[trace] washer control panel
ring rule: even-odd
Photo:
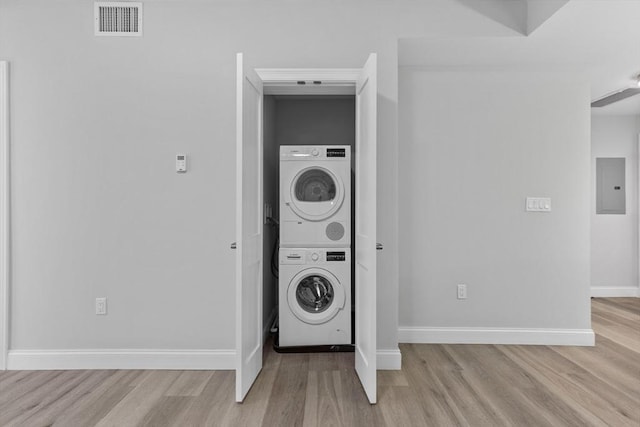
[[[344,160],[348,161],[350,157],[351,147],[342,145],[340,146],[288,146],[284,145],[280,147],[280,159],[288,161],[305,161],[314,160],[312,161],[324,160],[333,161]]]
[[[279,264],[288,265],[319,264],[334,262],[347,262],[347,257],[345,250],[306,249],[297,249],[281,248],[279,252]]]
[[[343,251],[328,251],[326,257],[327,261],[330,262],[336,262],[334,261],[342,262],[346,261],[346,253]]]
[[[279,254],[279,263],[289,265],[300,265],[306,263],[306,250],[290,249],[280,249]]]
[[[342,158],[346,157],[346,150],[343,148],[327,148],[327,157],[342,157]]]

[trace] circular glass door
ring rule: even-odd
[[[310,275],[301,280],[297,285],[296,290],[296,300],[302,309],[309,313],[321,313],[329,308],[333,302],[334,296],[334,290],[332,285],[325,277],[318,275]]]
[[[336,183],[326,170],[320,169],[306,169],[296,180],[294,186],[294,192],[296,200],[303,202],[326,202],[334,200],[336,195]]]
[[[291,280],[287,292],[287,298],[289,307],[295,316],[300,320],[306,323],[313,324],[322,324],[332,319],[344,305],[345,301],[345,291],[342,285],[334,275],[328,271],[318,268],[312,268],[301,271]]]
[[[326,219],[333,215],[341,207],[344,196],[344,192],[342,184],[336,176],[330,170],[317,166],[301,169],[292,181],[291,190],[292,209],[300,216],[305,219],[313,221],[318,221]]]

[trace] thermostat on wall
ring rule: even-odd
[[[177,154],[176,157],[176,172],[181,173],[185,173],[187,170],[186,159],[186,155],[184,154]]]

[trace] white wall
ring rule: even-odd
[[[379,348],[397,349],[397,210],[387,208],[396,205],[397,171],[396,118],[397,86],[397,33],[420,34],[426,28],[439,33],[476,31],[481,34],[504,33],[504,29],[466,9],[443,0],[415,6],[381,3],[363,9],[358,2],[334,5],[281,2],[249,2],[145,1],[143,38],[97,38],[93,36],[93,3],[80,0],[58,1],[3,1],[0,7],[0,57],[12,62],[13,278],[11,300],[11,349],[141,348],[234,349],[234,255],[228,245],[235,240],[234,225],[235,89],[235,53],[241,51],[259,67],[361,67],[370,52],[379,53],[380,145],[380,206],[386,209],[379,217],[379,239],[387,244],[388,256],[380,260]],[[178,176],[173,169],[175,152],[187,152],[191,170]],[[109,297],[109,316],[94,316],[94,297]]]
[[[13,270],[11,301],[11,346],[13,350],[109,348],[234,349],[234,253],[229,248],[234,232],[235,92],[235,53],[240,51],[258,67],[361,67],[370,52],[379,53],[378,240],[386,246],[378,261],[378,349],[397,349],[398,303],[398,251],[397,38],[429,35],[504,36],[514,32],[451,0],[354,2],[224,1],[146,1],[143,38],[96,38],[93,34],[93,3],[82,0],[5,0],[0,3],[0,58],[11,61]],[[184,176],[174,173],[174,154],[188,153],[190,169]],[[109,315],[94,316],[94,298],[109,297]]]
[[[592,172],[591,185],[592,202],[590,211],[591,215],[591,283],[593,296],[638,296],[638,140],[640,132],[640,115],[612,116],[593,115],[591,129]],[[626,215],[595,215],[595,163],[597,157],[625,157],[626,179]]]
[[[528,72],[507,68],[494,70],[463,68],[441,71],[417,68],[402,68],[399,76],[400,148],[400,341],[423,340],[447,340],[469,342],[480,337],[487,342],[497,329],[515,330],[520,338],[514,340],[503,334],[497,341],[550,342],[549,330],[566,333],[559,343],[588,343],[591,339],[589,289],[589,116],[589,87],[572,73]],[[552,213],[525,213],[525,199],[529,196],[552,198]],[[456,284],[468,284],[468,300],[456,300]]]

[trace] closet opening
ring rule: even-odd
[[[355,339],[355,184],[356,99],[353,85],[323,87],[317,83],[295,84],[266,87],[263,102],[263,200],[264,205],[263,256],[263,310],[265,341],[272,335],[275,350],[281,352],[342,351],[353,351]],[[298,146],[312,151],[317,147],[326,147],[331,155],[343,155],[339,152],[346,147],[349,166],[348,179],[344,180],[345,203],[349,203],[348,228],[349,238],[344,240],[347,244],[325,247],[317,241],[309,245],[285,245],[288,256],[309,257],[309,264],[296,266],[284,265],[284,275],[280,275],[283,260],[279,259],[281,225],[281,191],[288,186],[281,181],[280,158],[281,147]],[[286,294],[292,284],[292,272],[297,269],[301,271],[313,268],[327,269],[332,280],[341,282],[336,286],[343,286],[348,295],[345,301],[340,301],[335,294],[340,291],[329,281],[322,288],[326,293],[326,305],[343,303],[342,321],[333,316],[330,321],[313,324],[304,322],[305,312],[294,306],[301,301],[291,298],[287,299]],[[349,252],[347,269],[337,263],[333,264],[329,262],[314,265],[310,257],[340,257],[343,252]],[[285,319],[287,339],[283,341],[286,345],[279,345],[280,325],[279,314],[288,309]],[[348,327],[346,335],[332,343],[332,329]],[[299,318],[289,315],[296,310],[300,311]],[[320,306],[317,310],[330,310]],[[330,163],[330,171],[335,163]],[[325,95],[322,90],[331,92]],[[301,251],[309,246],[309,250]]]

